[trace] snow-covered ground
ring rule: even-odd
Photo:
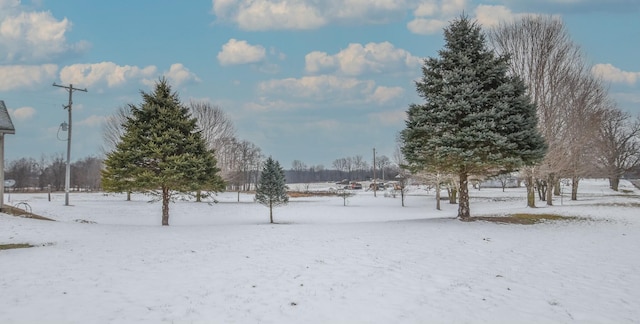
[[[624,180],[621,187],[626,193],[611,191],[603,180],[583,180],[578,201],[556,199],[554,207],[526,208],[523,188],[471,190],[471,211],[474,216],[529,212],[581,216],[586,220],[549,222],[533,225],[510,225],[485,222],[461,222],[455,219],[457,206],[442,202],[443,211],[436,211],[433,192],[414,190],[401,208],[400,198],[374,197],[372,192],[360,191],[344,206],[341,197],[292,198],[290,204],[274,210],[274,219],[281,224],[268,225],[268,209],[244,195],[238,204],[235,193],[220,193],[217,204],[180,201],[171,205],[170,227],[160,227],[161,206],[141,194],[128,203],[123,195],[105,195],[101,193],[71,194],[71,206],[63,206],[64,194],[55,194],[49,203],[46,194],[11,194],[11,205],[26,201],[35,213],[58,220],[54,223],[0,214],[0,243],[30,243],[38,247],[0,251],[0,323],[126,323],[149,322],[264,323],[445,323],[457,322],[528,323],[571,322],[619,323],[640,321],[640,192]]]

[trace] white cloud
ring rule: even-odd
[[[437,19],[417,18],[407,23],[407,27],[411,32],[416,34],[425,35],[434,34],[442,32],[443,28],[448,25],[448,21]]]
[[[120,66],[112,62],[102,62],[91,64],[76,64],[64,67],[60,72],[60,80],[66,84],[73,84],[82,87],[90,87],[96,85],[100,86],[104,84],[110,88],[120,86],[132,80],[144,81],[157,76],[157,68],[154,66],[148,66],[143,68],[128,65]]]
[[[433,16],[437,14],[439,10],[439,7],[436,1],[425,1],[421,3],[420,3],[416,9],[414,11],[414,16],[418,17],[422,17]]]
[[[172,86],[176,87],[189,82],[200,82],[201,80],[193,73],[182,64],[180,63],[176,63],[171,65],[169,71],[165,72],[164,74],[170,82]]]
[[[397,0],[363,0],[335,1],[326,1],[326,15],[332,20],[339,19],[345,21],[354,21],[366,23],[376,23],[387,22],[391,18],[396,17],[400,18],[411,4],[413,1]]]
[[[356,43],[349,44],[347,48],[334,55],[330,55],[324,52],[311,52],[305,56],[306,71],[312,73],[320,72],[324,70],[337,70],[346,75],[356,76],[366,73],[386,73],[401,72],[405,70],[417,68],[420,64],[420,58],[414,56],[406,50],[397,48],[392,44],[388,42],[380,43],[369,43],[364,46]]]
[[[301,30],[318,28],[336,22],[349,24],[376,23],[384,22],[394,19],[402,19],[407,10],[416,5],[416,0],[326,0],[322,1],[294,0],[213,0],[213,11],[219,20],[235,23],[243,30],[273,30],[284,29]]]
[[[20,4],[20,0],[0,0],[0,9],[4,10],[2,11],[18,8]]]
[[[287,102],[281,99],[270,100],[269,98],[262,96],[257,101],[245,103],[243,106],[244,109],[253,112],[279,111],[284,111],[294,109],[308,108],[310,104],[306,103],[301,103]]]
[[[26,106],[28,107],[21,107],[14,110],[10,110],[10,112],[12,116],[15,120],[19,120],[22,121],[31,119],[36,113],[36,111],[34,108],[30,107]]]
[[[339,65],[335,56],[328,55],[326,52],[315,51],[310,53],[305,56],[305,68],[307,72],[314,73],[320,72],[321,70],[330,69],[334,68]]]
[[[415,18],[407,23],[407,27],[412,33],[424,35],[441,33],[444,28],[449,25],[450,21],[461,14],[466,8],[468,4],[466,0],[444,0],[440,1],[432,0],[425,0],[419,4],[413,12]],[[501,5],[489,5],[479,4],[473,10],[476,20],[484,27],[490,27],[498,25],[500,22],[509,21],[527,14],[525,13],[513,13],[508,7]]]
[[[441,3],[441,11],[443,15],[448,16],[455,16],[461,14],[464,9],[465,9],[467,5],[466,0],[443,0]]]
[[[265,48],[259,45],[250,45],[245,40],[239,41],[232,38],[227,43],[222,46],[222,50],[217,55],[218,60],[221,65],[231,65],[253,63],[260,62],[265,58],[266,54]]]
[[[0,62],[36,62],[49,61],[53,58],[71,52],[83,52],[90,46],[85,40],[71,45],[67,42],[66,35],[71,29],[72,25],[68,19],[57,20],[50,12],[33,12],[21,11],[14,0],[2,4],[4,12],[0,16],[0,53],[4,53],[0,57]]]
[[[426,35],[441,33],[443,28],[448,25],[449,20],[463,12],[467,5],[467,0],[422,0],[413,11],[414,19],[407,23],[407,27],[412,33]]]
[[[499,25],[502,22],[508,22],[528,14],[524,13],[514,13],[508,8],[504,6],[498,5],[478,5],[475,9],[475,13],[477,21],[484,27],[491,27]]]
[[[321,75],[319,76],[308,76],[297,79],[295,78],[279,79],[262,82],[258,85],[258,89],[262,94],[277,95],[284,95],[294,97],[320,101],[353,100],[359,100],[370,97],[375,88],[375,82],[370,80],[365,81],[352,78],[345,78],[329,75]]]
[[[516,16],[507,7],[498,5],[478,5],[473,11],[468,8],[472,2],[467,0],[328,0],[321,1],[305,0],[213,0],[213,11],[218,20],[234,23],[244,30],[267,30],[290,29],[295,30],[314,29],[333,24],[340,23],[354,25],[382,23],[402,19],[409,13],[413,14],[413,19],[407,23],[407,28],[412,32],[418,34],[433,34],[440,33],[450,20],[458,16],[466,10],[474,12],[483,25],[490,26],[505,19],[509,19]]]
[[[610,13],[625,13],[638,12],[640,9],[640,2],[636,0],[555,0],[518,1],[513,0],[493,0],[492,3],[502,3],[509,6],[515,6],[536,12],[554,12],[560,14],[583,13],[587,12]]]
[[[280,60],[285,60],[286,58],[286,54],[281,52],[275,48],[273,47],[271,47],[269,51],[270,55],[273,56],[277,57]]]
[[[7,91],[17,89],[22,89],[31,88],[45,82],[48,83],[52,83],[56,78],[56,73],[58,70],[58,66],[54,64],[46,64],[42,65],[26,65],[0,66],[0,91]]]
[[[292,29],[312,29],[324,25],[326,21],[315,7],[302,1],[280,1],[256,0],[254,1],[242,1],[237,15],[235,19],[240,28],[248,30]]]
[[[299,103],[287,104],[280,102],[276,105],[272,105],[273,99],[267,98],[285,98],[285,100],[298,100],[308,106],[310,101],[321,102],[337,102],[341,104],[347,104],[354,105],[375,103],[380,105],[388,103],[404,95],[404,89],[400,87],[377,86],[374,80],[361,80],[351,77],[344,77],[332,75],[319,75],[299,78],[276,79],[262,82],[258,85],[258,91],[262,96],[259,104],[252,104],[251,109],[256,110],[268,110],[288,108],[302,108]]]
[[[601,77],[605,80],[609,82],[616,83],[624,83],[630,85],[634,85],[640,77],[640,72],[630,72],[624,71],[612,65],[607,63],[608,64],[597,64],[592,67],[592,73],[597,76]]]
[[[233,8],[235,4],[236,6],[237,1],[238,0],[213,0],[213,11],[216,15],[220,16],[225,17],[232,14],[231,11],[235,8]]]
[[[404,93],[404,89],[400,87],[394,87],[378,86],[373,93],[371,97],[371,100],[379,104],[383,104],[389,102],[394,99],[400,97]]]

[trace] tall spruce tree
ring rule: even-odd
[[[498,170],[514,170],[524,165],[529,165],[541,160],[546,152],[546,144],[537,129],[536,107],[525,93],[525,86],[521,79],[508,73],[508,57],[496,55],[485,46],[485,38],[476,22],[472,22],[465,15],[453,21],[444,31],[446,45],[439,51],[439,58],[427,58],[422,68],[423,74],[421,80],[416,82],[417,93],[426,101],[422,104],[411,104],[407,112],[406,128],[402,131],[403,153],[411,166],[418,170],[436,170],[456,174],[459,179],[459,201],[458,218],[467,221],[470,217],[468,183],[468,175],[473,174],[479,175]]]
[[[113,192],[136,191],[158,193],[162,202],[162,225],[169,225],[169,205],[172,192],[192,192],[198,190],[218,191],[224,189],[224,182],[218,174],[214,153],[206,148],[206,144],[196,126],[196,120],[190,116],[188,108],[180,103],[178,96],[171,88],[164,77],[156,84],[153,93],[142,92],[143,103],[139,106],[131,105],[131,113],[125,121],[123,135],[113,151],[106,155],[105,168],[102,173],[102,183],[104,190]]]
[[[288,204],[289,198],[286,191],[287,190],[285,174],[283,169],[278,162],[269,157],[266,162],[260,175],[260,177],[256,192],[255,200],[269,208],[270,216],[270,223],[273,223],[273,207],[275,207]]]

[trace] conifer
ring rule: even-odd
[[[255,200],[269,208],[270,216],[270,223],[274,223],[273,218],[273,208],[276,207],[287,204],[289,200],[286,190],[287,190],[285,175],[285,172],[278,162],[269,157],[266,162],[260,175],[260,177],[256,192]]]
[[[416,84],[417,92],[424,100],[424,104],[411,104],[407,112],[406,128],[401,133],[405,158],[414,169],[447,172],[459,176],[459,204],[458,217],[462,220],[468,220],[470,216],[468,188],[468,176],[485,174],[502,170],[515,170],[521,166],[534,164],[544,157],[546,146],[537,128],[536,106],[526,94],[525,85],[519,77],[508,73],[508,57],[496,55],[485,46],[485,38],[477,24],[462,16],[451,23],[444,31],[446,44],[437,58],[427,58],[422,68],[423,76]]]
[[[213,152],[207,149],[204,139],[196,127],[196,120],[190,116],[188,108],[180,102],[177,93],[173,92],[164,77],[157,82],[152,93],[141,92],[143,101],[140,106],[130,105],[131,113],[124,125],[124,134],[114,150],[106,155],[105,168],[102,173],[102,183],[104,190],[114,192],[136,191],[158,194],[162,203],[162,225],[169,225],[169,204],[172,192],[188,193],[199,190],[218,191],[224,189],[224,183],[219,173]]]

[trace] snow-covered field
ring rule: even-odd
[[[407,207],[400,207],[400,198],[374,197],[372,192],[361,191],[343,207],[341,197],[294,198],[289,205],[274,210],[274,219],[281,224],[268,225],[268,209],[255,203],[246,194],[238,204],[235,193],[220,193],[218,205],[181,201],[171,204],[170,227],[160,227],[160,203],[147,203],[148,197],[140,195],[127,203],[123,195],[71,194],[71,206],[63,206],[64,194],[56,194],[50,203],[45,194],[11,194],[10,206],[26,201],[35,213],[58,220],[54,223],[0,214],[0,243],[30,243],[38,247],[0,251],[0,323],[135,323],[139,322],[274,323],[445,323],[457,322],[528,323],[570,322],[620,323],[640,322],[640,192],[624,180],[620,187],[628,193],[612,192],[603,180],[584,180],[577,201],[556,199],[554,207],[525,208],[524,189],[493,189],[471,190],[471,211],[474,216],[526,212],[583,216],[586,220],[549,222],[533,225],[509,225],[478,221],[466,223],[453,219],[458,207],[443,201],[443,211],[435,210],[434,194],[415,189],[406,200]]]

